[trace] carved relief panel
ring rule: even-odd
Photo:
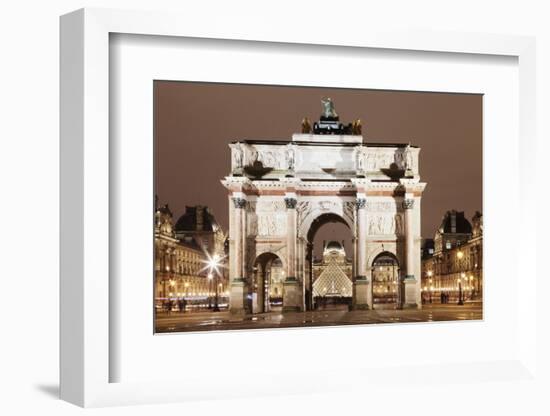
[[[400,209],[395,201],[368,201],[366,205],[367,215],[367,231],[369,235],[403,235],[404,231],[404,220],[402,210]]]
[[[249,231],[250,229],[251,234],[261,237],[266,237],[281,236],[286,234],[286,206],[284,200],[280,199],[275,200],[271,199],[264,200],[260,199],[255,203],[254,215],[250,215],[255,219],[251,220],[256,224],[250,226]]]

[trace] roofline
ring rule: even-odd
[[[252,139],[246,139],[242,140],[236,140],[229,142],[232,144],[240,143],[251,144],[257,144],[286,145],[291,143],[304,146],[334,146],[355,147],[361,145],[365,147],[407,147],[410,143],[388,143],[366,142],[360,143],[338,142],[328,142],[306,141],[278,140]],[[414,145],[410,144],[410,147],[415,148],[419,148],[419,146]]]

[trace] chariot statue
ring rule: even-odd
[[[334,119],[339,117],[335,110],[334,104],[330,97],[325,99],[322,99],[321,102],[323,106],[323,111],[322,116],[325,118],[330,118]]]

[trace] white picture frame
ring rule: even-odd
[[[109,229],[113,221],[109,204],[110,174],[113,170],[109,149],[109,100],[110,96],[109,49],[110,34],[120,33],[134,35],[219,39],[253,42],[277,42],[282,44],[331,45],[336,49],[345,47],[437,52],[442,54],[503,55],[517,58],[519,71],[519,164],[521,174],[510,182],[519,185],[518,228],[517,241],[520,246],[536,239],[536,218],[529,209],[537,190],[527,175],[527,170],[536,153],[535,118],[535,43],[532,37],[460,33],[392,32],[364,29],[359,33],[353,30],[327,33],[317,28],[289,28],[282,33],[274,23],[241,30],[247,35],[234,34],[230,23],[207,27],[191,20],[182,25],[183,17],[177,14],[89,9],[83,9],[61,17],[61,328],[61,398],[82,407],[192,400],[209,398],[318,392],[351,389],[364,376],[359,366],[355,372],[347,368],[332,371],[337,379],[347,381],[327,386],[312,377],[290,381],[283,371],[278,377],[272,374],[267,386],[240,378],[238,383],[215,382],[200,374],[194,374],[192,380],[161,382],[112,382],[110,367],[120,358],[110,346],[114,335],[110,330],[110,310],[114,308],[109,278],[112,262],[109,251]],[[456,380],[478,382],[503,378],[522,380],[536,378],[536,322],[530,318],[536,314],[536,291],[519,288],[517,321],[517,353],[506,360],[465,363],[442,362],[438,365],[419,365],[402,378],[407,385],[426,380],[445,369],[453,372]],[[525,250],[518,253],[517,263],[524,265],[524,283],[531,288],[536,287],[537,273],[531,252]],[[378,379],[391,378],[396,370],[370,369],[370,374]],[[303,336],[316,337],[315,332]]]

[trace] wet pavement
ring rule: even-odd
[[[236,316],[231,314],[227,311],[217,312],[205,311],[180,313],[175,311],[168,314],[164,312],[158,313],[156,319],[157,333],[220,330],[281,328],[342,325],[403,323],[447,321],[483,320],[481,303],[466,304],[461,306],[455,305],[424,305],[421,310],[414,310],[410,309],[400,310],[389,308],[361,311],[348,311],[346,307],[334,307],[330,309],[302,312],[287,312],[283,313],[279,310],[254,315]]]

